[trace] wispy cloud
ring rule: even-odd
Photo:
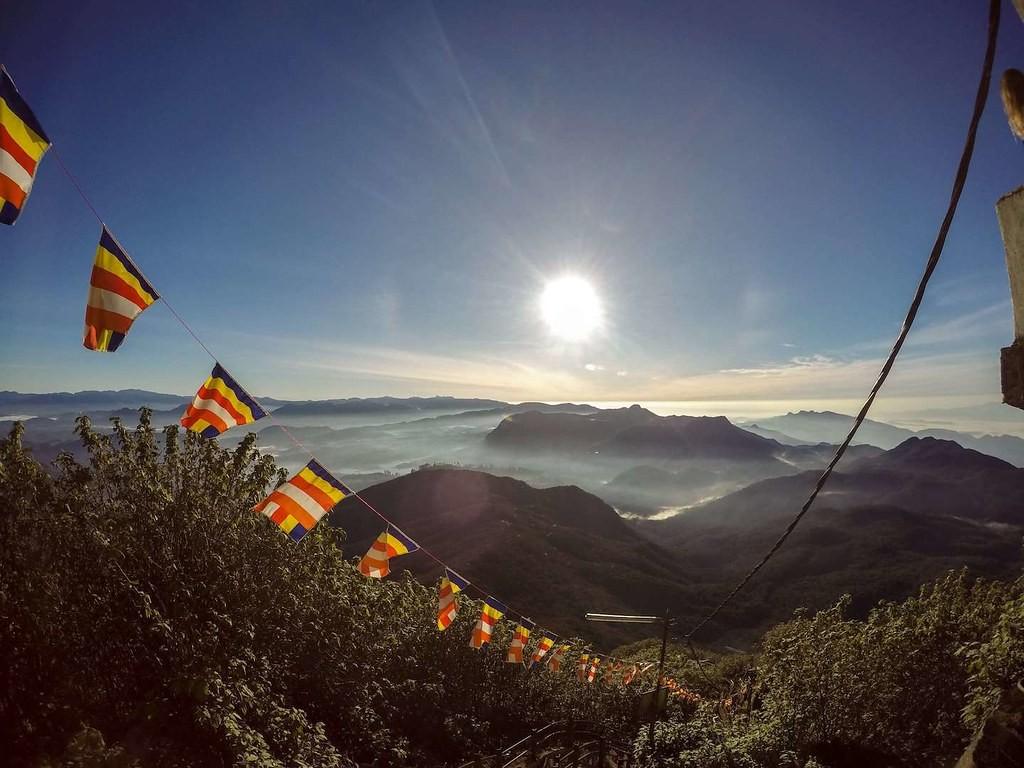
[[[788,356],[744,366],[688,372],[659,363],[630,358],[630,371],[620,365],[558,355],[530,345],[494,347],[501,352],[419,349],[347,344],[290,338],[274,340],[273,347],[288,351],[276,362],[286,370],[301,371],[293,386],[274,393],[284,397],[322,397],[337,394],[440,394],[496,396],[511,400],[640,401],[756,401],[846,399],[854,402],[864,397],[875,380],[892,340],[859,343],[841,350]],[[883,398],[999,398],[998,350],[976,343],[1009,328],[1009,303],[1004,301],[917,327],[883,390]]]
[[[660,396],[669,399],[742,399],[857,398],[865,396],[877,376],[883,361],[882,356],[860,359],[841,360],[818,355],[806,358],[795,358],[783,363],[748,368],[732,369],[674,379],[659,385]],[[999,385],[997,356],[975,351],[902,356],[898,361],[883,392],[885,397],[984,395],[995,398]]]
[[[908,349],[917,349],[938,345],[953,346],[1000,335],[1008,335],[1012,333],[1012,305],[1006,300],[968,311],[958,315],[929,323],[919,324],[912,329],[907,342]],[[848,353],[856,354],[889,349],[894,341],[895,333],[892,338],[881,338],[869,340],[851,345],[844,350]]]

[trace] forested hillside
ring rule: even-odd
[[[0,676],[0,738],[6,763],[15,766],[448,766],[488,753],[555,719],[591,719],[636,738],[633,748],[639,766],[778,768],[950,765],[1007,691],[1024,679],[1024,583],[975,581],[965,573],[951,573],[904,602],[880,605],[863,621],[847,617],[848,600],[817,614],[805,612],[769,631],[750,655],[672,647],[667,674],[673,691],[666,720],[658,725],[653,746],[631,720],[633,697],[653,680],[626,686],[622,666],[608,664],[592,685],[577,680],[572,660],[559,672],[504,663],[512,624],[499,622],[492,647],[474,652],[466,642],[477,613],[467,600],[447,632],[436,631],[436,587],[397,573],[384,581],[365,578],[355,569],[343,529],[321,524],[297,546],[251,509],[284,474],[247,439],[231,451],[170,426],[156,433],[144,410],[139,428],[98,435],[84,418],[77,428],[89,459],[81,464],[66,455],[46,469],[23,448],[19,427],[0,443]],[[647,639],[614,652],[627,661],[652,659],[656,641]],[[508,499],[533,490],[516,481],[494,478]],[[434,483],[446,475],[427,472],[411,483]],[[554,489],[552,503],[561,495],[580,501],[571,489]],[[390,485],[392,495],[412,486]],[[511,526],[537,523],[512,518]]]
[[[569,672],[525,671],[503,662],[511,631],[499,623],[492,648],[474,652],[466,643],[477,614],[466,604],[446,633],[436,631],[437,590],[400,576],[382,582],[363,578],[348,560],[342,531],[322,525],[298,547],[251,509],[282,474],[246,440],[232,452],[171,426],[156,435],[145,417],[137,431],[116,430],[113,438],[96,434],[83,419],[78,431],[90,454],[85,466],[63,457],[53,478],[22,449],[18,428],[0,444],[0,522],[0,643],[4,649],[0,693],[0,741],[13,765],[263,766],[434,765],[489,751],[547,721],[567,714],[619,721],[627,700],[612,688],[579,685]]]

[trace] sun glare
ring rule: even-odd
[[[589,281],[575,275],[567,275],[548,282],[544,289],[540,301],[542,317],[553,335],[565,341],[579,342],[587,339],[602,325],[603,313],[600,299]]]

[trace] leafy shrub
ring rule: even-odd
[[[344,533],[321,525],[297,546],[251,509],[284,474],[247,438],[232,451],[169,426],[158,436],[144,410],[137,430],[115,423],[112,435],[99,433],[83,418],[76,429],[89,453],[86,465],[62,455],[49,475],[22,447],[20,425],[0,445],[0,642],[6,651],[0,673],[0,737],[11,765],[320,766],[439,764],[490,751],[551,720],[574,717],[621,721],[628,707],[615,689],[580,686],[571,675],[522,670],[503,663],[510,630],[501,623],[491,649],[473,652],[466,641],[477,616],[467,601],[446,633],[435,630],[436,589],[399,575],[382,582],[363,578],[343,555]]]

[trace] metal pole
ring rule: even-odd
[[[655,715],[651,720],[649,724],[649,741],[653,752],[654,743],[655,721],[660,718],[660,713],[659,705],[660,697],[660,691],[662,684],[669,631],[670,619],[668,611],[666,611],[663,620],[663,633],[656,686],[654,696],[654,703]]]

